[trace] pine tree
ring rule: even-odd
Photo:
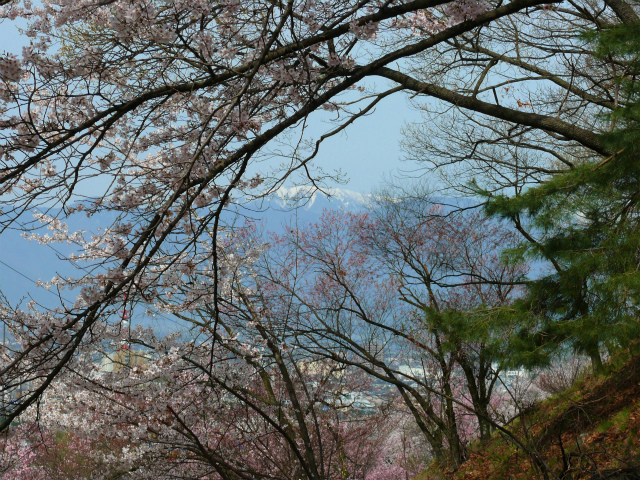
[[[597,158],[550,178],[546,183],[514,197],[487,194],[487,214],[512,220],[518,226],[526,224],[536,234],[511,255],[546,260],[555,270],[529,284],[527,297],[519,304],[521,310],[529,315],[533,322],[514,339],[515,350],[521,352],[517,362],[525,364],[540,363],[553,351],[567,345],[591,358],[595,370],[602,370],[601,350],[604,345],[608,348],[630,347],[640,331],[639,317],[640,301],[640,78],[640,26],[619,24],[599,31],[582,33],[581,39],[594,45],[594,59],[615,63],[620,72],[611,87],[617,96],[618,107],[606,118],[611,130],[600,135],[614,154],[605,159]]]

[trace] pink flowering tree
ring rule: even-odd
[[[518,238],[515,232],[475,211],[453,206],[434,205],[428,200],[429,194],[424,188],[416,187],[412,191],[404,190],[405,198],[389,201],[398,190],[391,189],[378,196],[371,215],[365,218],[356,226],[361,244],[392,275],[400,281],[398,291],[403,301],[416,308],[418,313],[417,323],[413,327],[415,336],[424,336],[424,344],[435,342],[435,359],[448,357],[461,371],[467,399],[476,412],[479,438],[487,439],[491,432],[491,398],[501,370],[500,357],[504,358],[504,342],[516,326],[512,318],[504,318],[503,309],[522,292],[529,266],[525,263],[504,262],[502,256],[504,250],[517,246]],[[461,386],[453,381],[448,396],[460,397]],[[454,372],[442,371],[445,377]],[[454,405],[446,407],[453,411]]]
[[[33,456],[8,467],[9,474],[36,467],[55,475],[43,451],[75,451],[64,471],[80,472],[72,458],[89,460],[94,473],[142,478],[253,478],[266,475],[289,480],[302,477],[322,479],[378,478],[382,475],[418,473],[427,458],[424,441],[439,461],[454,468],[464,459],[464,444],[474,433],[467,431],[472,403],[460,401],[467,393],[453,371],[457,361],[444,332],[428,328],[412,304],[399,301],[403,286],[376,256],[364,236],[370,217],[327,212],[320,225],[289,232],[268,248],[251,225],[236,229],[219,238],[217,285],[210,261],[201,260],[198,267],[180,266],[171,287],[149,307],[179,319],[191,329],[187,340],[175,335],[157,339],[151,330],[122,328],[121,322],[106,322],[99,334],[101,343],[83,345],[43,395],[44,405],[25,411],[22,420],[34,422],[48,438],[63,436],[71,440],[62,446],[33,435],[23,440],[13,436],[8,448],[25,448]],[[144,349],[145,361],[106,373],[95,360],[95,352],[119,350],[133,356],[133,347]],[[362,415],[352,393],[369,392],[377,379],[395,387],[398,397],[386,398]],[[449,232],[450,246],[457,223],[440,224],[437,214],[423,228],[435,229],[430,233]],[[402,424],[415,424],[423,438],[421,442],[398,432],[398,415]],[[393,359],[370,347],[384,343],[400,347]],[[399,363],[418,359],[425,374],[401,369]],[[392,416],[385,403],[396,403],[399,397],[404,409]],[[447,253],[431,247],[429,254],[441,262]],[[469,278],[462,286],[454,284],[451,290],[476,286]]]
[[[362,415],[344,397],[344,392],[362,388],[363,376],[324,361],[295,358],[282,344],[275,345],[269,340],[257,348],[237,335],[229,335],[229,323],[223,321],[220,326],[227,334],[216,334],[216,345],[206,341],[204,332],[188,343],[176,336],[157,340],[150,331],[136,330],[120,340],[155,347],[146,351],[147,361],[112,372],[103,372],[97,365],[91,370],[74,365],[49,388],[39,409],[28,409],[22,417],[26,421],[3,442],[5,479],[29,480],[39,478],[114,478],[163,479],[176,478],[234,479],[266,477],[291,480],[302,478],[327,479],[364,478],[382,462],[387,466],[389,459],[382,454],[389,430],[387,416],[381,412]]]
[[[159,303],[197,271],[212,270],[214,289],[207,294],[215,309],[226,292],[221,271],[229,258],[222,258],[225,208],[265,194],[300,171],[312,182],[318,180],[308,166],[322,139],[340,132],[390,94],[406,89],[422,91],[421,83],[403,71],[411,58],[461,34],[524,9],[538,8],[549,0],[515,0],[509,3],[471,0],[352,1],[304,0],[274,1],[96,0],[1,1],[0,17],[4,23],[24,18],[29,45],[18,55],[0,54],[0,190],[1,228],[27,229],[34,209],[37,224],[49,233],[26,233],[29,238],[40,243],[67,242],[74,246],[73,265],[81,265],[73,276],[53,279],[44,286],[55,289],[72,289],[76,299],[49,310],[33,304],[20,310],[4,305],[2,312],[15,344],[0,351],[0,389],[29,384],[29,393],[13,408],[4,410],[1,431],[33,404],[76,357],[108,338],[111,319],[125,303]],[[334,113],[336,124],[308,150],[301,148],[310,142],[297,141],[312,113],[325,110]],[[75,216],[110,218],[93,234],[71,228]],[[547,128],[575,136],[581,132],[557,121]],[[379,90],[366,80],[382,76],[392,82]],[[526,121],[539,123],[545,120],[525,112]],[[185,307],[193,307],[200,294],[194,292]]]
[[[172,479],[191,478],[230,480],[253,478],[338,480],[363,479],[382,462],[387,464],[389,459],[382,455],[391,426],[388,413],[376,406],[363,411],[352,392],[369,391],[370,379],[362,371],[295,348],[293,331],[282,327],[282,315],[287,306],[262,289],[253,265],[263,249],[251,226],[237,229],[223,243],[227,261],[219,283],[227,288],[214,307],[208,302],[213,288],[212,273],[191,272],[189,285],[177,284],[174,293],[155,304],[154,309],[174,316],[190,328],[190,332],[157,338],[149,328],[122,329],[117,322],[102,334],[102,343],[69,360],[63,373],[46,389],[41,406],[28,408],[20,418],[36,428],[36,434],[7,437],[6,452],[20,451],[22,455],[7,466],[7,478],[29,479],[27,473],[36,468],[53,478],[83,478],[82,466],[90,466],[91,474],[100,478]],[[100,349],[111,356],[114,367],[105,370],[92,353]],[[60,456],[65,462],[50,461]]]
[[[27,439],[35,433],[36,429],[34,426],[30,425],[24,425],[12,432],[9,438],[6,434],[0,441],[0,479],[5,480],[16,478],[27,480],[36,480],[42,477],[44,473],[43,469],[36,464],[35,460],[42,451],[39,445],[31,445]]]
[[[444,207],[432,204],[423,196],[404,199],[381,196],[378,206],[368,215],[326,211],[318,224],[288,231],[279,238],[256,268],[263,284],[269,287],[269,300],[288,307],[277,316],[285,319],[299,349],[360,369],[381,383],[392,386],[425,439],[434,458],[444,465],[455,469],[465,460],[467,443],[474,438],[488,439],[496,420],[491,403],[500,372],[499,347],[503,336],[509,335],[497,316],[516,296],[528,267],[501,263],[501,250],[517,243],[515,235],[476,212],[447,212]]]
[[[96,474],[103,474],[106,478],[116,475],[122,471],[113,459],[125,454],[127,442],[113,434],[103,437],[70,431],[67,427],[65,430],[51,430],[42,423],[31,421],[26,421],[10,431],[10,435],[4,436],[0,442],[0,479],[5,480],[37,480],[45,478],[55,480],[63,480],[95,478]],[[43,411],[46,417],[51,414],[47,411]]]

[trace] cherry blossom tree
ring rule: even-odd
[[[465,459],[466,442],[475,437],[488,438],[495,424],[491,401],[500,370],[499,353],[506,330],[497,313],[518,295],[518,289],[527,270],[527,266],[502,264],[500,250],[516,243],[515,235],[476,212],[452,213],[420,196],[413,200],[384,197],[370,215],[326,212],[318,224],[299,229],[292,228],[268,251],[266,260],[257,263],[258,276],[269,291],[268,298],[282,323],[281,330],[290,332],[288,343],[312,355],[319,355],[338,363],[359,368],[375,379],[394,388],[428,443],[432,454],[441,464],[455,468]],[[473,424],[479,431],[469,431]]]
[[[70,372],[58,378],[44,395],[44,403],[37,409],[28,409],[23,416],[25,423],[7,439],[4,451],[8,459],[5,466],[7,479],[54,478],[197,478],[218,479],[271,478],[295,480],[301,478],[334,479],[354,478],[363,479],[382,462],[387,466],[383,448],[390,426],[385,414],[359,415],[343,397],[345,392],[362,387],[362,376],[327,362],[298,359],[268,336],[262,349],[257,349],[242,339],[240,332],[232,332],[228,322],[222,320],[215,347],[204,339],[212,337],[204,332],[187,343],[176,336],[157,340],[151,332],[140,329],[122,336],[118,343],[132,341],[154,348],[145,352],[146,361],[111,372],[101,371],[98,364],[87,370],[88,362],[70,366]]]
[[[431,205],[428,190],[419,186],[400,189],[392,187],[379,195],[370,220],[359,226],[359,237],[364,247],[400,281],[399,291],[403,300],[423,313],[419,323],[414,327],[416,335],[424,335],[434,338],[443,375],[451,375],[450,368],[444,368],[445,351],[451,355],[451,359],[463,372],[470,401],[476,411],[480,438],[487,440],[492,430],[490,404],[494,387],[501,369],[499,362],[504,356],[502,342],[507,340],[515,327],[513,318],[504,319],[501,309],[509,304],[522,293],[529,267],[527,263],[506,263],[502,257],[503,252],[517,244],[517,237],[511,230],[473,210],[459,205]],[[399,191],[404,195],[400,201],[392,200]],[[448,407],[452,413],[455,407],[451,403]],[[451,391],[446,395],[456,397]]]
[[[231,480],[265,478],[296,480],[303,478],[323,480],[364,479],[382,463],[402,471],[399,457],[386,455],[392,422],[382,407],[361,412],[349,392],[367,390],[370,380],[360,370],[296,351],[288,344],[289,332],[280,328],[279,311],[269,309],[268,300],[255,282],[254,265],[249,259],[262,249],[252,227],[238,228],[225,244],[227,258],[236,262],[225,263],[225,294],[215,306],[198,301],[190,314],[184,305],[192,305],[194,296],[206,296],[212,287],[212,274],[191,273],[189,285],[177,285],[174,293],[156,304],[155,309],[173,315],[191,327],[186,339],[177,333],[160,338],[146,328],[123,329],[113,325],[100,344],[69,360],[64,371],[43,394],[42,404],[27,409],[20,418],[36,430],[7,437],[6,452],[25,451],[6,466],[8,478],[25,478],[32,468],[53,478],[65,478],[65,472],[72,472],[70,478],[83,478],[82,466],[91,465],[90,478],[126,478],[149,479],[192,478]],[[116,353],[109,358],[118,367],[105,370],[92,353],[99,349]],[[58,456],[65,457],[66,467],[48,460]],[[51,440],[60,436],[70,440],[62,444]]]
[[[127,443],[113,434],[103,438],[88,436],[85,431],[80,435],[64,430],[53,431],[38,423],[27,421],[12,430],[9,436],[4,436],[0,441],[1,448],[0,461],[0,479],[5,480],[36,480],[45,478],[55,480],[66,480],[90,478],[96,478],[96,473],[108,473],[102,477],[115,476],[120,472],[113,460],[125,452]]]
[[[340,132],[390,94],[415,87],[402,71],[403,61],[457,36],[524,9],[538,10],[548,0],[515,0],[509,3],[463,0],[447,3],[442,0],[384,1],[264,0],[219,2],[172,0],[43,1],[15,1],[3,3],[0,15],[4,22],[26,19],[24,33],[30,43],[19,56],[4,54],[0,60],[0,195],[3,229],[36,227],[26,215],[35,210],[35,222],[51,233],[27,232],[27,237],[40,243],[69,242],[76,249],[69,259],[82,266],[72,278],[54,277],[45,287],[79,292],[76,300],[45,311],[33,303],[20,310],[4,304],[2,316],[15,342],[0,351],[0,388],[7,391],[19,384],[30,385],[29,393],[13,408],[4,410],[0,431],[37,401],[72,360],[108,337],[113,316],[127,303],[160,303],[195,272],[213,272],[213,289],[185,296],[185,309],[195,308],[202,300],[212,304],[215,311],[226,293],[224,270],[238,259],[223,257],[226,207],[265,193],[301,171],[310,183],[318,180],[308,166],[323,139]],[[314,143],[305,142],[304,130],[311,113],[325,110],[335,115],[333,129]],[[83,215],[99,217],[108,213],[116,219],[92,235],[69,227],[70,219]],[[379,76],[392,81],[380,89],[367,80]],[[287,159],[282,168],[269,167],[269,160]],[[548,127],[572,135],[563,123]]]

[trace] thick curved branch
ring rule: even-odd
[[[560,135],[568,140],[572,140],[604,156],[614,153],[606,147],[597,133],[582,128],[564,121],[556,117],[520,111],[482,101],[471,96],[466,96],[440,86],[420,81],[403,73],[383,66],[375,73],[379,76],[384,77],[404,86],[407,90],[411,90],[421,94],[431,96],[460,107],[517,124],[531,126],[551,133]]]
[[[621,21],[626,25],[635,25],[640,23],[640,18],[631,6],[623,0],[605,0],[605,2],[614,12]]]
[[[481,53],[488,56],[492,59],[489,64],[490,66],[494,62],[504,62],[540,76],[542,78],[550,81],[584,100],[611,110],[615,109],[615,102],[607,100],[592,94],[565,80],[553,73],[538,66],[518,58],[509,57],[478,45],[471,46],[459,45],[459,48],[470,53]]]

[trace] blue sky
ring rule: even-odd
[[[402,167],[400,145],[402,128],[408,121],[418,121],[421,114],[408,106],[405,96],[397,94],[386,98],[379,103],[373,113],[359,119],[343,133],[324,142],[315,161],[327,169],[341,169],[350,180],[344,188],[367,194],[373,188],[379,185],[383,177]],[[313,131],[322,131],[329,130],[328,125],[317,122],[311,126]]]
[[[326,171],[340,169],[346,176],[348,183],[340,187],[363,193],[367,193],[381,183],[383,177],[402,167],[400,160],[401,154],[399,144],[401,140],[401,129],[406,122],[420,120],[420,113],[410,107],[405,97],[397,94],[383,99],[371,115],[358,119],[347,131],[325,141],[318,155],[314,161],[314,165],[321,166]],[[5,21],[0,24],[0,52],[20,54],[23,46],[28,45],[28,39],[20,35],[16,22]],[[320,135],[331,129],[330,125],[325,124],[314,115],[308,129],[316,135]]]
[[[399,161],[401,154],[399,145],[403,125],[408,121],[419,120],[420,114],[409,107],[405,97],[396,94],[381,101],[373,113],[360,119],[346,131],[325,141],[314,163],[328,172],[339,168],[349,181],[343,185],[328,185],[366,193],[380,184],[384,177],[402,166]],[[0,286],[13,304],[21,298],[27,300],[32,299],[49,305],[55,293],[33,288],[32,280],[40,279],[49,281],[57,269],[63,269],[60,273],[73,274],[56,257],[56,252],[46,248],[28,244],[20,238],[18,232],[7,231],[0,238],[0,259],[7,265],[0,265]],[[20,55],[22,47],[28,44],[28,39],[20,34],[16,22],[5,21],[0,24],[0,51]],[[308,130],[315,138],[335,127],[320,120],[328,115],[319,114],[312,117]],[[67,297],[74,296],[71,292],[66,292]]]

